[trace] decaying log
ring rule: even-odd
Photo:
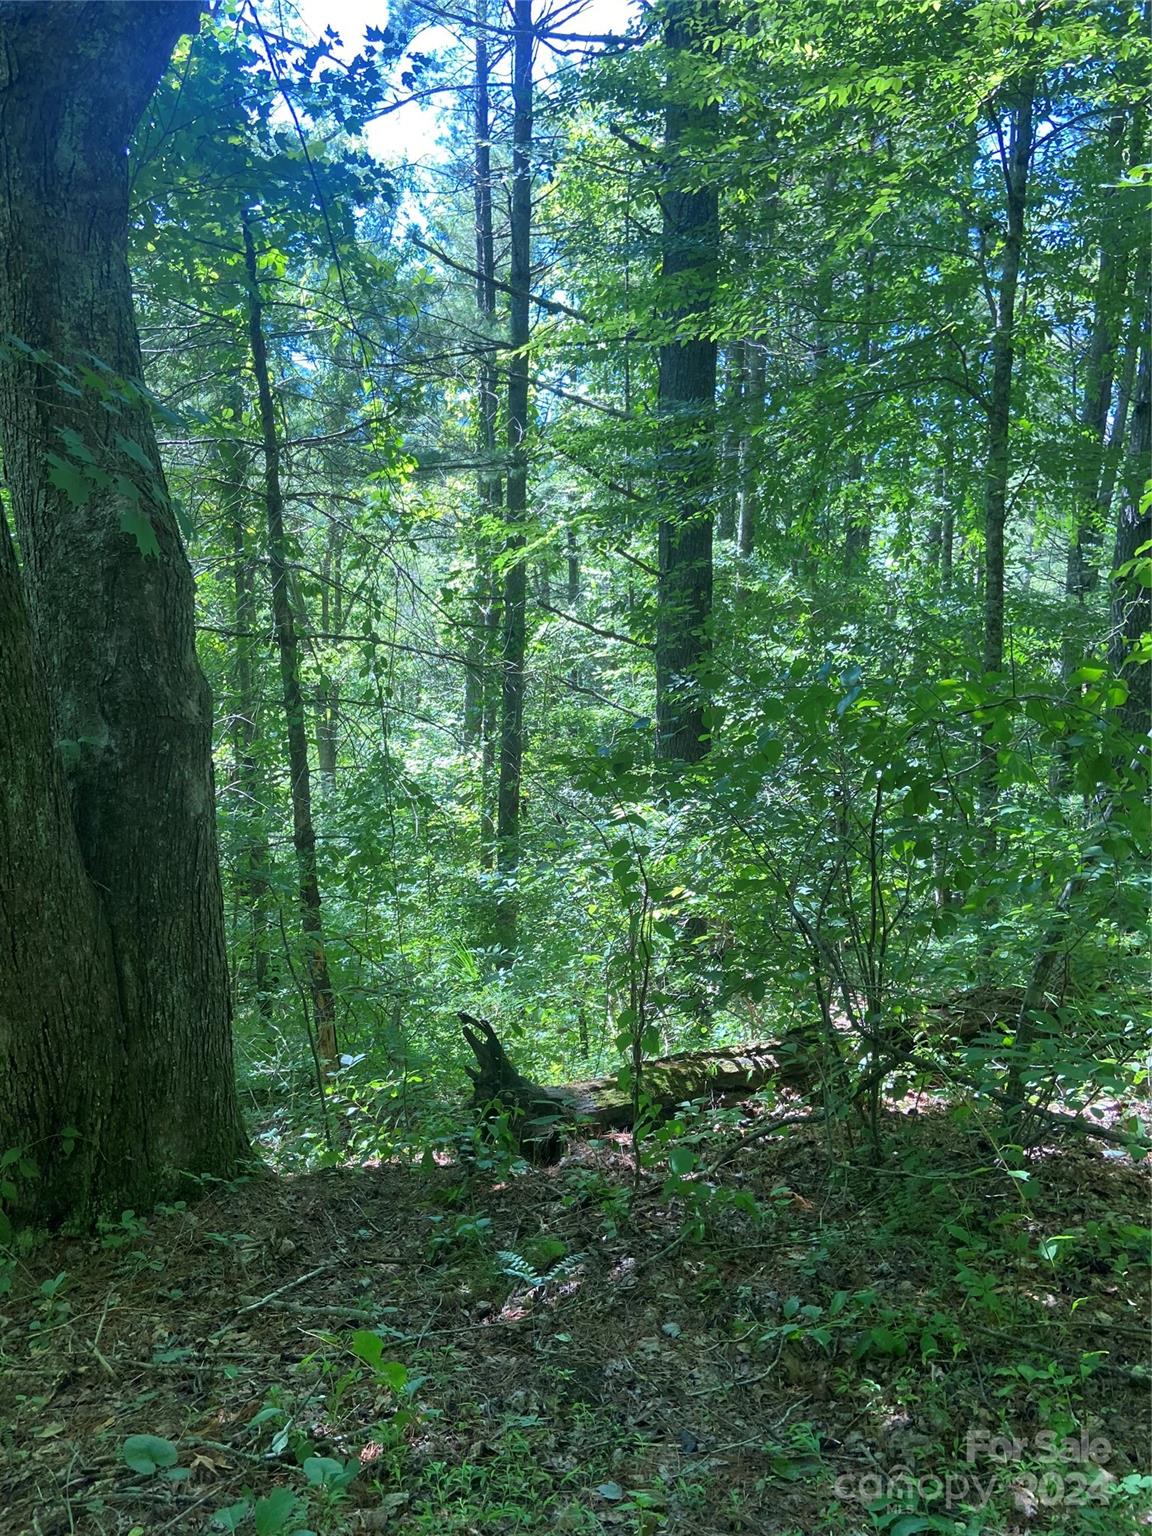
[[[477,1060],[477,1068],[465,1068],[474,1086],[473,1105],[490,1114],[494,1104],[507,1111],[518,1139],[535,1157],[546,1158],[556,1152],[562,1129],[612,1130],[630,1127],[633,1116],[632,1095],[620,1087],[615,1076],[553,1086],[539,1085],[518,1073],[490,1022],[460,1013],[464,1036]],[[736,1102],[784,1074],[776,1046],[757,1044],[732,1049],[686,1052],[645,1062],[643,1070],[644,1097],[662,1116],[669,1116],[684,1101],[704,1099],[721,1105]]]

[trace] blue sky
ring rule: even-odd
[[[437,159],[438,112],[436,106],[413,103],[369,125],[365,135],[370,149],[383,159],[393,160],[399,157],[424,163]],[[358,51],[366,25],[383,26],[388,12],[383,0],[294,0],[294,7],[305,27],[318,36],[329,26],[335,28],[351,53]],[[580,13],[564,20],[565,30],[595,34],[625,31],[635,0],[587,0]],[[416,45],[423,52],[434,52],[449,42],[452,35],[442,28],[430,27],[421,34]],[[540,60],[543,68],[548,69],[547,51]],[[468,9],[466,0],[459,9]]]

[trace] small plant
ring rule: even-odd
[[[68,1321],[71,1314],[71,1304],[62,1293],[69,1282],[69,1275],[63,1271],[41,1283],[38,1289],[37,1309],[40,1316],[31,1322],[29,1332],[42,1333],[59,1326]]]
[[[124,1247],[148,1234],[149,1228],[147,1221],[137,1216],[133,1210],[128,1209],[121,1212],[118,1218],[100,1218],[96,1224],[101,1248],[108,1250],[116,1250]]]
[[[38,1172],[37,1165],[25,1147],[11,1147],[0,1153],[0,1248],[9,1245],[15,1236],[11,1218],[5,1208],[11,1208],[19,1198],[18,1180],[30,1181],[36,1177]],[[0,1294],[4,1294],[4,1287],[0,1283]]]
[[[178,1447],[172,1442],[162,1437],[150,1434],[136,1434],[126,1438],[121,1449],[122,1460],[133,1470],[145,1478],[158,1477],[169,1482],[177,1482],[189,1478],[189,1469],[178,1466],[179,1454]]]
[[[566,1255],[563,1244],[555,1240],[537,1240],[537,1248],[531,1255],[532,1262],[526,1257],[512,1250],[499,1250],[497,1256],[503,1275],[532,1290],[537,1290],[551,1283],[562,1281],[573,1274],[584,1260],[585,1255],[581,1253]],[[543,1242],[557,1244],[560,1253],[539,1245]],[[554,1257],[559,1261],[550,1265],[550,1259]]]

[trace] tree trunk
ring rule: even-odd
[[[118,1076],[114,1063],[124,1034],[111,939],[97,893],[87,876],[73,825],[69,794],[54,734],[48,693],[32,634],[6,520],[0,508],[0,783],[0,923],[5,936],[0,974],[0,1148],[22,1148],[39,1170],[39,1180],[13,1179],[15,1198],[0,1200],[0,1243],[7,1241],[13,1214],[44,1222],[83,1212],[99,1201],[106,1157],[122,1169],[133,1153],[136,1127],[122,1134],[116,1108]]]
[[[248,536],[246,455],[237,438],[225,438],[220,445],[224,509],[232,528],[235,639],[233,654],[233,703],[231,729],[233,756],[233,825],[237,828],[236,891],[246,917],[251,978],[258,1008],[265,1016],[270,1012],[270,984],[267,897],[268,840],[264,825],[265,788],[257,762],[258,712],[253,666],[253,637],[257,627],[253,555]],[[230,426],[239,436],[243,419],[243,400],[238,390],[230,398]]]
[[[330,790],[335,787],[339,756],[340,728],[340,682],[324,669],[317,683],[315,699],[315,731],[317,764],[320,774]],[[333,521],[328,527],[321,565],[320,628],[321,634],[340,633],[344,630],[342,571],[343,529]]]
[[[1034,136],[1034,79],[1020,82],[1008,114],[1008,138],[1005,144],[999,117],[993,121],[1000,144],[1006,203],[1006,228],[1001,258],[1001,274],[997,290],[985,470],[984,519],[984,634],[983,671],[997,677],[1004,669],[1004,623],[1006,526],[1011,457],[1011,413],[1016,331],[1016,306],[1024,244],[1027,191]],[[996,747],[991,723],[984,727],[980,750],[979,776],[986,843],[989,855],[994,857],[999,841],[997,820],[999,793]]]
[[[1139,573],[1129,572],[1115,577],[1113,584],[1109,658],[1112,669],[1128,683],[1129,693],[1120,713],[1126,727],[1145,742],[1152,727],[1152,679],[1148,662],[1140,658],[1137,648],[1152,628],[1152,590],[1139,579]],[[1152,441],[1152,325],[1146,309],[1137,383],[1135,387],[1129,448],[1123,492],[1118,512],[1113,566],[1115,571],[1135,559],[1137,551],[1152,542],[1152,512],[1145,495]]]
[[[127,142],[180,34],[198,24],[198,4],[4,5],[0,13],[0,335],[16,338],[0,369],[0,431],[34,639],[5,658],[9,683],[18,693],[33,650],[43,671],[49,706],[32,702],[16,784],[32,762],[43,774],[38,812],[35,803],[4,875],[25,914],[44,902],[46,952],[32,961],[19,943],[3,945],[6,1073],[0,1076],[0,1137],[10,1146],[56,1136],[68,1122],[91,1140],[70,1160],[56,1140],[34,1151],[45,1177],[38,1199],[46,1213],[87,1213],[102,1202],[147,1203],[179,1185],[185,1172],[232,1173],[247,1149],[235,1094],[211,756],[211,701],[195,653],[192,577],[163,478],[142,377],[127,261],[128,205]],[[64,755],[75,834],[63,827],[58,770],[45,766],[45,728]],[[51,978],[37,981],[72,909],[71,953]],[[30,860],[37,841],[60,841],[42,866],[45,889],[39,893]],[[6,621],[15,627],[12,555],[6,541]],[[74,1000],[61,996],[70,976],[80,984]],[[33,1087],[24,1073],[34,1059],[42,1073]]]
[[[655,664],[658,755],[668,761],[697,762],[708,752],[709,739],[705,721],[706,668],[711,650],[709,631],[713,592],[713,500],[715,473],[715,405],[717,349],[715,340],[703,334],[716,287],[719,237],[718,199],[715,187],[697,185],[701,140],[716,132],[719,118],[715,104],[696,105],[699,64],[709,38],[719,30],[715,0],[677,0],[669,6],[664,36],[667,61],[665,132],[666,181],[662,199],[662,275],[668,322],[676,336],[659,348],[658,409],[665,422],[662,460],[669,466],[661,477],[661,518],[658,528],[658,587]]]
[[[1098,496],[1116,368],[1116,356],[1127,284],[1130,276],[1130,251],[1117,249],[1112,205],[1106,202],[1099,246],[1092,321],[1084,367],[1084,385],[1079,415],[1078,465],[1074,480],[1076,493],[1075,522],[1070,540],[1065,585],[1066,593],[1081,603],[1099,585],[1098,561],[1103,532],[1097,520]],[[1120,113],[1109,126],[1106,176],[1113,182],[1123,173],[1122,151],[1126,117]],[[1075,649],[1066,641],[1064,661],[1065,675],[1076,665]]]
[[[988,428],[985,475],[984,518],[985,545],[984,646],[984,673],[999,674],[1004,667],[1004,597],[1006,513],[1011,460],[1010,455],[1011,406],[1016,332],[1016,306],[1025,234],[1026,201],[1034,135],[1034,79],[1021,82],[1008,114],[1008,141],[1002,148],[1002,166],[1005,183],[1006,225],[996,303],[996,319],[992,350],[992,376],[988,407]],[[998,118],[994,125],[1001,132]]]
[[[513,71],[513,140],[509,286],[511,290],[507,395],[507,444],[509,457],[506,496],[506,559],[502,603],[501,700],[497,818],[497,867],[501,882],[497,904],[497,939],[506,962],[515,952],[518,909],[516,887],[519,865],[526,637],[526,568],[523,556],[527,502],[529,407],[529,367],[532,198],[533,64],[534,35],[531,0],[514,0]]]
[[[1110,519],[1115,490],[1125,452],[1129,418],[1137,376],[1137,368],[1145,325],[1152,265],[1152,246],[1145,245],[1138,255],[1123,356],[1116,393],[1116,401],[1105,447],[1097,493],[1097,524],[1104,528]]]
[[[461,1013],[462,1030],[478,1064],[465,1070],[473,1083],[473,1104],[483,1112],[497,1105],[511,1113],[512,1125],[523,1148],[544,1161],[559,1151],[558,1130],[563,1127],[607,1130],[631,1127],[635,1106],[631,1090],[619,1087],[615,1076],[550,1087],[539,1085],[521,1075],[512,1064],[500,1040],[489,1022]],[[775,1046],[750,1044],[729,1051],[713,1050],[683,1053],[646,1062],[642,1068],[643,1096],[663,1115],[672,1115],[684,1101],[703,1098],[715,1103],[731,1103],[747,1097],[774,1079],[784,1080],[788,1073]]]
[[[330,1073],[338,1063],[334,1002],[325,946],[321,896],[317,866],[305,708],[300,672],[299,641],[289,586],[280,471],[280,451],[266,347],[257,259],[250,225],[246,216],[243,221],[251,359],[257,384],[261,432],[265,464],[265,496],[272,609],[279,655],[285,718],[294,843],[299,875],[299,902],[314,1020],[316,1049],[323,1068]]]
[[[482,859],[491,852],[494,831],[491,804],[491,770],[494,765],[494,744],[491,726],[497,604],[491,557],[492,543],[491,526],[500,518],[503,501],[502,478],[497,460],[498,395],[494,325],[497,305],[492,198],[490,77],[487,0],[476,0],[474,137],[473,168],[476,284],[476,304],[486,345],[478,367],[476,428],[478,529],[475,534],[463,719],[465,740],[481,742],[480,815]]]
[[[759,436],[764,417],[764,395],[766,379],[765,347],[754,342],[745,342],[743,346],[743,384],[744,428],[739,447],[738,464],[738,489],[736,513],[736,537],[738,554],[745,559],[755,552],[760,495],[760,449]]]

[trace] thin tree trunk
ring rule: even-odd
[[[566,530],[566,600],[570,611],[574,611],[581,598],[581,558],[574,527],[569,526]]]
[[[290,594],[280,474],[280,451],[264,330],[258,268],[250,223],[246,216],[243,221],[251,359],[257,384],[260,422],[265,465],[265,502],[272,609],[279,655],[286,729],[294,846],[298,865],[300,917],[306,946],[306,966],[310,986],[318,1056],[326,1071],[333,1071],[338,1063],[334,1002],[325,946],[321,896],[317,866],[305,708],[300,672],[299,638]]]
[[[861,423],[859,410],[849,407],[849,437],[853,446],[849,456],[846,479],[849,489],[844,547],[844,564],[847,575],[858,575],[867,565],[872,536],[871,511],[861,501],[865,457],[857,444]],[[857,367],[865,377],[872,361],[872,316],[875,292],[874,271],[874,247],[869,245],[865,254],[860,316],[857,334]]]
[[[1097,494],[1096,516],[1099,526],[1107,526],[1120,470],[1124,460],[1128,423],[1137,376],[1137,369],[1152,270],[1152,245],[1145,245],[1139,254],[1132,291],[1132,301],[1117,389],[1115,406],[1104,452]]]
[[[246,454],[237,439],[227,438],[220,444],[224,508],[232,529],[235,638],[233,645],[233,707],[231,727],[233,762],[234,823],[240,829],[236,879],[237,894],[247,917],[249,957],[257,1006],[265,1016],[271,1011],[267,895],[268,842],[263,820],[265,789],[257,762],[258,711],[253,664],[253,638],[257,628],[253,550],[249,547],[247,506],[248,500]],[[238,390],[230,398],[230,424],[239,435],[243,418],[243,400]]]
[[[715,523],[715,536],[723,548],[736,538],[740,484],[741,459],[746,442],[746,387],[747,343],[737,342],[726,347],[722,364],[717,365],[722,379],[720,386],[722,428],[718,452],[720,468]]]
[[[1075,481],[1076,495],[1075,522],[1069,546],[1065,593],[1082,603],[1099,583],[1099,555],[1103,531],[1098,522],[1098,496],[1116,368],[1117,347],[1129,272],[1129,252],[1117,250],[1110,204],[1106,203],[1100,240],[1091,329],[1084,368],[1084,384],[1079,417],[1079,460]],[[1122,113],[1109,126],[1106,176],[1115,182],[1122,172],[1122,152],[1126,121]],[[1065,673],[1076,662],[1065,645]]]
[[[992,350],[992,377],[989,397],[984,500],[984,634],[983,669],[986,675],[998,676],[1004,669],[1005,550],[1008,491],[1011,466],[1011,412],[1016,333],[1016,307],[1025,236],[1028,181],[1034,138],[1034,79],[1021,81],[1008,113],[1008,139],[1000,142],[1006,204],[1006,227],[996,301],[996,319]],[[996,748],[991,725],[985,727],[980,752],[980,779],[986,840],[991,855],[998,845],[997,812],[999,793]],[[1002,135],[999,119],[995,120],[996,133]]]
[[[738,466],[738,491],[736,513],[736,537],[738,554],[744,559],[755,552],[760,498],[759,435],[764,419],[764,397],[766,378],[765,348],[753,342],[745,342],[743,346],[743,383],[744,431],[740,442]]]
[[[0,335],[20,340],[0,358],[0,430],[34,642],[51,705],[50,736],[65,755],[76,846],[62,827],[57,771],[46,767],[41,684],[28,683],[30,740],[11,744],[18,776],[32,766],[45,770],[39,826],[24,832],[29,850],[60,836],[60,849],[44,862],[45,957],[35,963],[10,931],[0,949],[5,1018],[0,1033],[0,1134],[8,1147],[57,1135],[69,1120],[91,1141],[71,1159],[56,1138],[33,1153],[42,1170],[44,1209],[88,1214],[103,1202],[144,1205],[180,1185],[185,1173],[231,1174],[247,1150],[234,1085],[224,922],[217,853],[211,748],[211,700],[195,651],[192,576],[168,496],[145,394],[127,263],[128,185],[127,143],[180,34],[198,25],[197,4],[4,5],[0,15]],[[20,974],[34,980],[74,905],[76,953],[40,995],[19,999]],[[4,615],[15,629],[8,686],[30,665],[18,615]],[[5,897],[38,908],[35,880]],[[13,567],[5,538],[5,607],[12,603]],[[106,994],[108,956],[115,972],[115,1009]],[[80,990],[67,1004],[59,992],[74,977]],[[26,1069],[35,1060],[44,1076],[32,1084]],[[75,1160],[76,1181],[69,1189],[63,1170]]]
[[[1152,725],[1152,680],[1148,663],[1141,659],[1136,649],[1152,628],[1152,589],[1141,580],[1138,572],[1128,571],[1113,578],[1109,659],[1112,669],[1128,683],[1129,693],[1120,713],[1126,727],[1146,744]],[[1114,571],[1125,567],[1152,539],[1152,512],[1145,495],[1152,444],[1152,400],[1152,320],[1146,308],[1123,491],[1118,513],[1113,563]]]
[[[523,556],[527,499],[529,409],[530,269],[532,214],[533,60],[534,37],[531,0],[514,0],[513,71],[513,147],[510,243],[510,306],[507,411],[508,475],[506,493],[507,534],[502,617],[500,746],[497,812],[497,866],[501,881],[497,910],[497,935],[504,957],[510,959],[515,950],[518,906],[515,888],[520,860],[520,829],[526,637],[526,568]]]
[[[315,700],[315,727],[317,766],[329,789],[335,786],[339,757],[340,727],[340,682],[324,669],[317,684]],[[320,629],[323,634],[344,632],[342,570],[343,529],[337,523],[329,523],[321,562]]]
[[[487,344],[482,352],[477,375],[477,410],[476,417],[478,530],[476,534],[463,718],[464,737],[471,742],[481,738],[484,722],[485,667],[491,662],[486,643],[489,635],[488,612],[491,602],[490,540],[484,525],[487,519],[498,517],[502,501],[501,479],[496,463],[498,406],[493,327],[497,300],[492,209],[490,123],[490,93],[487,30],[487,0],[476,0],[475,91],[473,131],[473,170],[476,304]]]
[[[665,760],[692,763],[706,755],[709,744],[705,713],[713,589],[713,502],[715,471],[716,342],[704,333],[716,286],[719,232],[717,191],[711,184],[699,185],[699,163],[689,164],[689,157],[718,125],[718,108],[693,103],[693,68],[710,36],[718,30],[718,11],[712,0],[697,5],[678,0],[668,8],[664,37],[667,60],[665,139],[666,178],[662,200],[662,273],[668,319],[678,335],[660,347],[658,401],[666,435],[662,458],[669,468],[661,478],[662,515],[658,527],[658,588],[656,634],[657,752]]]
[[[986,458],[984,508],[985,557],[984,564],[984,672],[998,675],[1004,667],[1004,606],[1006,513],[1011,463],[1011,406],[1016,334],[1016,307],[1025,235],[1026,200],[1034,136],[1034,79],[1022,81],[1008,114],[1008,139],[1002,150],[1006,205],[1006,226],[996,304]]]

